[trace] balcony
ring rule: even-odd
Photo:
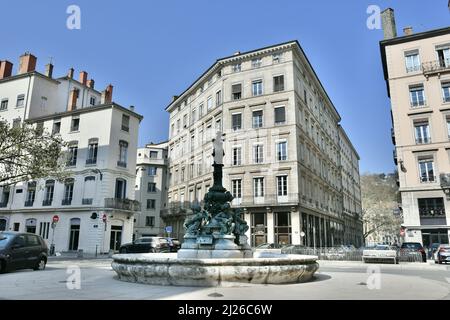
[[[93,203],[93,199],[91,198],[85,198],[83,199],[82,200],[82,205],[92,205]]]
[[[449,72],[450,70],[450,59],[440,59],[442,60],[438,60],[422,63],[422,68],[423,74],[427,77],[431,75],[435,75],[435,74],[439,75],[442,73]]]
[[[113,198],[105,198],[105,207],[107,208],[123,210],[130,211],[140,211],[141,209],[141,205],[139,201],[129,199]]]
[[[63,199],[61,205],[66,206],[71,205],[72,199],[70,198],[66,199]]]
[[[436,177],[437,176],[424,176],[420,177],[420,182],[423,183],[432,183],[437,182]]]
[[[440,182],[441,188],[445,189],[449,189],[450,187],[450,174],[448,173],[443,173],[441,174],[440,175]]]
[[[34,203],[34,200],[27,200],[26,202],[25,200],[24,206],[27,207],[32,207]]]
[[[97,159],[95,158],[91,159],[86,159],[86,165],[93,165],[97,163]]]
[[[273,194],[255,197],[253,196],[246,196],[239,198],[240,202],[239,206],[269,206],[267,205],[273,206],[280,205],[299,204],[299,193],[291,193],[286,195],[282,196],[275,195]],[[234,204],[233,202],[233,206],[235,206]]]
[[[43,200],[42,205],[43,206],[51,206],[52,204],[52,200]]]
[[[165,216],[170,215],[185,215],[189,209],[190,210],[193,205],[198,205],[203,206],[205,202],[201,201],[200,202],[196,200],[196,201],[192,202],[192,203],[188,201],[181,201],[171,202],[169,203],[167,208],[161,210],[161,215]]]

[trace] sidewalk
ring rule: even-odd
[[[48,256],[48,260],[50,261],[71,260],[91,260],[102,259],[102,260],[111,258],[111,256],[109,253],[101,254],[97,254],[97,256],[95,256],[95,254],[84,253],[72,252],[56,252],[56,254],[52,256]]]
[[[439,270],[450,271],[450,264],[435,264],[433,260],[429,260],[425,263],[417,262],[401,262],[397,265],[393,264],[383,263],[365,263],[357,261],[346,261],[324,260],[318,260],[319,266],[332,267],[355,268],[365,266],[376,265],[384,267],[382,268],[387,268],[401,270]]]

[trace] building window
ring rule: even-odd
[[[426,158],[422,159],[419,159],[419,166],[420,178],[421,182],[433,182],[435,181],[435,177],[434,164],[433,158]]]
[[[261,144],[257,144],[253,146],[253,157],[254,163],[259,164],[259,163],[263,163],[264,159],[263,152],[263,145]]]
[[[21,124],[21,119],[19,118],[15,119],[13,121],[12,127],[15,128],[20,128]]]
[[[429,132],[429,126],[428,121],[415,121],[414,124],[415,132],[416,144],[424,144],[431,143],[431,140]]]
[[[147,209],[155,209],[156,205],[156,200],[154,199],[147,199]]]
[[[425,100],[424,89],[423,85],[419,85],[415,86],[410,86],[409,88],[410,94],[410,98],[411,106],[414,107],[424,106],[425,104]]]
[[[37,122],[36,125],[36,133],[38,136],[42,136],[44,131],[44,122]]]
[[[68,150],[68,157],[67,166],[76,166],[77,162],[78,146],[77,142],[71,142],[73,143],[69,143]]]
[[[450,140],[450,116],[446,116],[448,117],[446,119],[447,123],[448,137]]]
[[[183,117],[183,127],[186,128],[187,128],[187,114],[184,114]]]
[[[121,130],[128,132],[129,132],[130,116],[123,114],[122,117]]]
[[[280,125],[285,124],[286,120],[285,111],[285,107],[283,106],[279,107],[275,107],[274,110],[275,125]]]
[[[235,84],[233,85],[232,86],[232,100],[237,100],[241,99],[242,95],[242,84]]]
[[[215,127],[216,133],[217,131],[222,132],[222,123],[221,119],[217,119],[215,125]]]
[[[77,116],[77,118],[72,118],[71,125],[71,132],[75,132],[80,130],[79,129],[80,120]]]
[[[418,51],[414,51],[405,54],[406,69],[408,73],[411,72],[419,71],[421,69],[420,66],[420,60]]]
[[[151,216],[146,216],[146,226],[149,227],[154,227],[155,223],[155,217]]]
[[[443,100],[444,104],[446,102],[450,102],[450,82],[445,82],[447,83],[442,83]]]
[[[220,106],[222,103],[222,94],[221,90],[220,90],[216,92],[216,106]]]
[[[264,178],[260,177],[258,178],[254,178],[254,196],[257,197],[264,197]]]
[[[91,205],[93,204],[93,200],[95,193],[95,177],[93,176],[87,176],[89,177],[85,177],[84,182],[83,194],[82,203],[84,205]]]
[[[200,104],[199,107],[199,120],[203,115],[203,104]]]
[[[34,203],[36,192],[36,182],[32,181],[34,182],[29,182],[27,185],[27,192],[25,204],[25,207],[32,207]]]
[[[281,142],[278,142],[276,146],[277,152],[277,160],[279,161],[283,161],[287,160],[287,142],[285,141]]]
[[[252,111],[252,127],[255,128],[261,128],[263,125],[263,112],[262,110]]]
[[[242,198],[242,180],[240,179],[233,179],[232,182],[232,194],[234,198],[238,198],[238,199]]]
[[[237,166],[241,165],[241,157],[242,153],[241,151],[241,147],[234,147],[232,150],[232,164],[233,166]]]
[[[172,122],[171,127],[171,135],[172,137],[175,136],[175,126]]]
[[[254,96],[258,96],[263,94],[263,84],[262,80],[256,80],[252,82],[252,95]]]
[[[196,110],[195,107],[192,111],[191,115],[191,119],[190,123],[192,124],[195,123],[196,119]]]
[[[96,164],[97,160],[98,146],[98,140],[97,138],[93,138],[88,140],[88,150],[87,155],[86,164]]]
[[[24,102],[25,96],[24,94],[21,94],[17,96],[17,100],[16,105],[17,108],[22,107],[24,106]]]
[[[149,166],[151,167],[148,167],[148,176],[155,176],[157,173],[157,168],[153,166]]]
[[[157,159],[158,157],[158,152],[156,151],[150,151],[149,155],[151,159]]]
[[[207,110],[210,111],[208,110],[212,109],[213,103],[212,98],[211,96],[207,98]]]
[[[262,62],[261,58],[254,58],[256,59],[252,59],[251,64],[252,68],[257,68],[261,67],[262,63]]]
[[[40,222],[39,235],[44,239],[48,239],[49,237],[50,222]]]
[[[43,206],[50,206],[52,203],[54,195],[55,180],[47,180],[45,184],[44,198],[43,202]]]
[[[442,47],[436,50],[437,52],[438,57],[440,66],[446,68],[450,66],[450,49],[447,44],[446,47],[442,48]]]
[[[277,76],[273,77],[274,92],[277,92],[284,91],[284,76],[282,75]]]
[[[71,204],[73,197],[74,184],[74,180],[72,177],[71,179],[67,179],[64,184],[64,193],[62,203],[62,205],[71,205]]]
[[[274,64],[280,63],[281,61],[282,54],[280,53],[276,53],[272,55],[272,60]]]
[[[234,64],[232,67],[232,71],[235,72],[240,72],[241,70],[241,63],[236,63],[238,64]]]
[[[8,106],[8,99],[2,99],[0,105],[0,110],[7,110]]]
[[[115,193],[115,198],[120,199],[126,199],[127,193],[126,188],[127,182],[126,180],[121,178],[117,178],[116,180]]]
[[[287,196],[287,176],[277,176],[277,195],[280,196]]]
[[[90,99],[90,105],[93,106],[96,104],[96,98],[93,96],[91,96]]]
[[[151,193],[155,193],[156,191],[156,183],[152,182],[149,182],[148,185],[147,192]]]
[[[53,124],[52,130],[52,134],[59,134],[61,130],[61,121],[59,120],[55,120]]]
[[[117,163],[117,166],[125,168],[127,167],[127,158],[128,144],[126,141],[122,141],[122,139],[119,143],[119,159]]]
[[[10,192],[10,188],[8,186],[4,186],[2,189],[2,191],[0,201],[0,208],[4,208],[8,206],[7,205],[9,201]]]
[[[419,213],[420,217],[445,217],[445,208],[443,198],[419,198],[418,201]]]
[[[232,114],[232,129],[235,131],[242,129],[242,114],[240,113],[236,114]]]

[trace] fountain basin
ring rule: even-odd
[[[210,287],[240,283],[265,284],[285,284],[305,282],[310,280],[318,269],[317,256],[295,255],[284,255],[269,253],[259,252],[254,254],[253,258],[196,259],[178,258],[176,254],[160,254],[156,253],[138,254],[121,254],[113,255],[112,267],[122,281],[142,283],[156,285],[193,286],[200,287]]]

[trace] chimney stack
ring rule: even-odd
[[[79,82],[83,84],[84,85],[88,84],[87,83],[88,73],[85,71],[81,71],[79,75]]]
[[[240,51],[236,51],[234,54],[234,56],[240,55],[242,53]]]
[[[35,71],[37,59],[35,56],[27,52],[26,53],[21,56],[20,55],[19,64],[19,70],[18,74],[22,74],[30,72]]]
[[[172,98],[172,102],[173,102],[180,96],[174,95],[173,95]]]
[[[73,79],[74,71],[74,69],[72,68],[70,68],[67,75],[68,78]]]
[[[397,37],[397,33],[395,21],[394,11],[392,8],[388,8],[381,12],[381,14],[383,31],[384,31],[384,38],[385,40],[390,39]]]
[[[130,110],[134,112],[135,108],[135,107],[131,105],[129,108]]]
[[[87,81],[87,86],[90,88],[94,89],[95,82],[94,79],[91,79]]]
[[[410,35],[414,34],[413,33],[413,28],[410,26],[406,27],[403,29],[403,31],[405,36]]]
[[[52,78],[53,70],[54,67],[53,64],[50,63],[46,65],[45,74],[47,77]]]
[[[75,88],[73,88],[70,93],[68,105],[67,111],[72,111],[76,109],[78,96],[79,92],[79,90]]]
[[[0,61],[0,79],[3,79],[11,76],[12,72],[13,65],[11,62],[4,60],[6,61]]]
[[[102,104],[108,104],[112,103],[112,99],[113,87],[110,83],[107,88],[102,92],[101,101]]]

